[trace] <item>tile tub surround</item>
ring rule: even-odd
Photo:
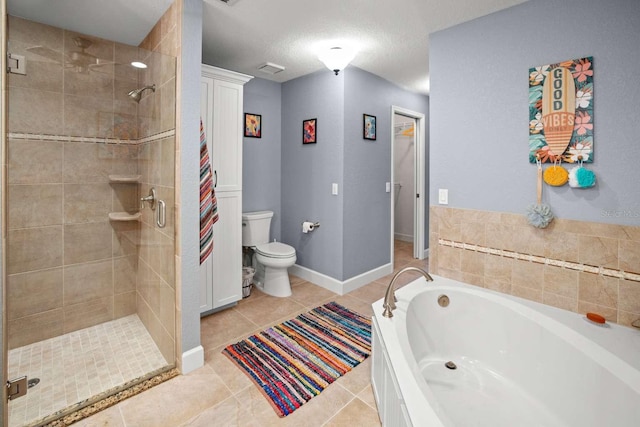
[[[628,326],[640,316],[640,227],[556,219],[545,229],[538,229],[528,225],[525,215],[430,206],[430,271],[440,275],[579,313],[594,312],[602,314],[607,320]]]

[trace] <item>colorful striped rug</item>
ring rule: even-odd
[[[222,353],[243,370],[267,399],[280,417],[287,416],[315,396],[319,394],[339,377],[344,375],[368,357],[371,351],[371,319],[363,316],[336,303],[332,302],[300,315],[293,319],[272,327],[225,348]]]

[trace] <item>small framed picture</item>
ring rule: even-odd
[[[257,114],[245,113],[245,127],[244,136],[252,138],[261,138],[261,115]]]
[[[303,136],[302,140],[303,144],[317,143],[317,119],[315,118],[313,119],[303,120]]]
[[[363,114],[363,135],[364,139],[371,140],[376,140],[376,116],[369,115],[367,114]]]

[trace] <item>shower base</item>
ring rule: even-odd
[[[9,427],[28,425],[62,409],[152,372],[169,365],[136,314],[8,351],[8,363],[9,379],[25,375],[29,378],[39,378],[41,383],[29,389],[27,395],[9,402]]]

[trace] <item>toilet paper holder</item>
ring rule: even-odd
[[[315,230],[315,229],[320,227],[320,223],[316,222],[304,221],[302,224],[302,229],[303,233],[307,233]]]

